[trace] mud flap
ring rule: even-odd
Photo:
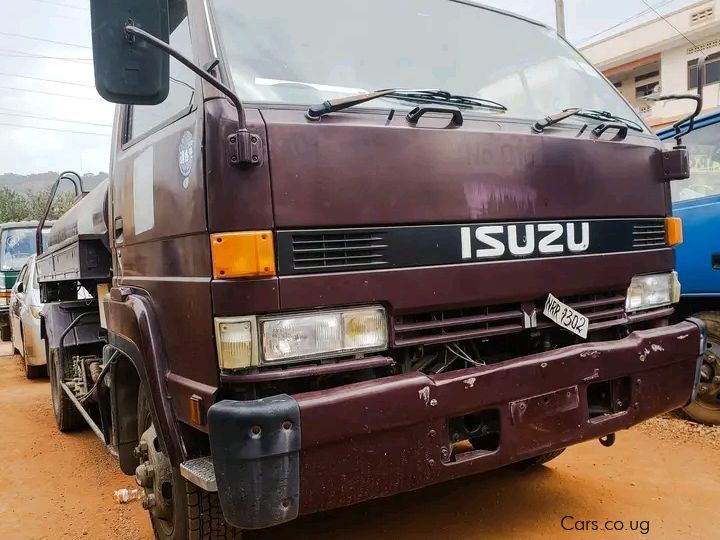
[[[299,408],[296,400],[286,394],[252,401],[222,401],[210,407],[208,414],[210,441],[220,503],[226,520],[235,527],[246,529],[265,528],[295,519],[299,508],[299,453],[301,441]]]

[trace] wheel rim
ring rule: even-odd
[[[172,537],[174,530],[174,513],[172,468],[169,460],[163,451],[161,443],[154,426],[149,411],[143,421],[142,426],[146,428],[141,437],[137,451],[140,463],[136,470],[136,479],[138,484],[144,488],[143,507],[148,510],[155,527],[168,537]]]
[[[712,339],[708,339],[701,369],[701,373],[700,382],[698,386],[698,394],[695,403],[703,408],[715,411],[720,411],[720,401],[717,396],[720,396],[720,343]]]

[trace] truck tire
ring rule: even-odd
[[[702,312],[692,316],[702,319],[706,323],[708,334],[708,341],[702,368],[700,386],[697,399],[682,409],[689,418],[697,422],[712,425],[720,425],[720,400],[717,396],[720,392],[720,312]]]
[[[48,360],[47,366],[50,378],[51,394],[55,419],[59,431],[66,432],[76,430],[84,426],[84,419],[68,396],[60,385],[63,378],[67,373],[63,371],[63,366],[61,366],[59,351],[56,349],[49,352],[46,346],[46,357]]]
[[[241,540],[241,531],[228,525],[225,521],[216,493],[208,492],[185,480],[180,474],[179,468],[172,466],[167,456],[165,444],[155,431],[155,422],[145,390],[141,388],[138,395],[138,409],[139,467],[136,475],[138,483],[146,490],[142,505],[148,509],[156,540]],[[148,475],[153,479],[149,482]]]
[[[26,354],[24,343],[24,336],[21,324],[20,329],[21,342],[23,349],[22,353],[13,347],[14,351],[14,354],[17,354],[21,356],[25,370],[25,375],[27,379],[35,379],[45,377],[47,376],[47,365],[35,366],[28,364]]]
[[[11,333],[10,326],[9,324],[7,325],[0,326],[0,340],[4,342],[10,341],[11,337]]]
[[[512,465],[515,469],[524,470],[537,467],[546,463],[556,458],[560,455],[567,449],[562,448],[557,450],[536,456],[535,457],[520,461],[513,464]]]
[[[47,376],[47,366],[45,365],[37,366],[29,365],[26,360],[24,360],[25,372],[26,378],[31,380],[34,379],[42,378]]]

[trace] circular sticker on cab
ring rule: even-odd
[[[193,134],[189,131],[185,131],[181,138],[178,151],[178,162],[180,171],[184,178],[183,185],[186,189],[188,184],[187,178],[192,170],[194,149],[194,139]]]

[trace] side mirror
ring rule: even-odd
[[[22,293],[24,289],[23,283],[19,283],[16,290],[18,294],[19,293]]]
[[[167,43],[169,39],[169,17],[167,0],[90,0],[91,22],[95,80],[95,85],[98,92],[105,100],[116,103],[142,105],[153,105],[161,103],[166,99],[169,89],[169,57],[161,50],[127,32],[125,27],[130,25],[140,28]]]

